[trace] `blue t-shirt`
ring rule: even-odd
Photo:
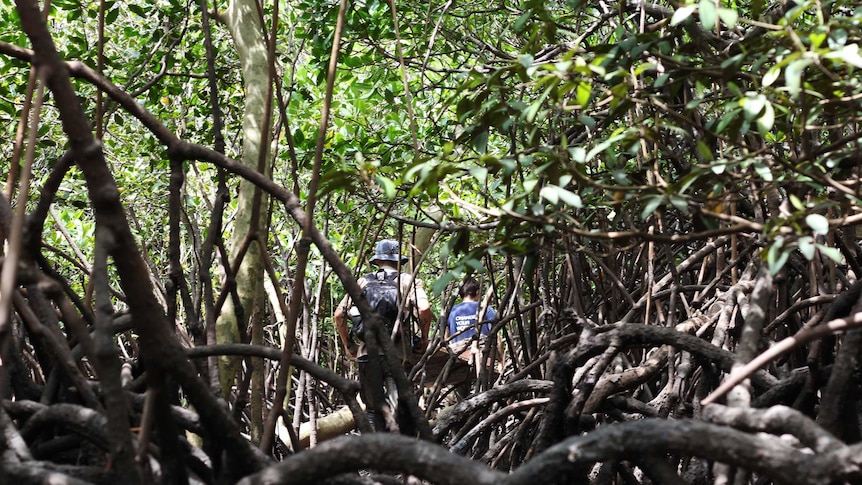
[[[452,343],[472,338],[475,332],[479,302],[463,302],[454,306],[448,316],[448,327],[450,335],[455,335],[465,329],[469,329],[451,339]],[[496,315],[493,309],[488,307],[485,312],[484,321],[495,319]],[[484,323],[481,327],[481,335],[487,335],[491,327],[491,323]]]

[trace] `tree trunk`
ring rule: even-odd
[[[243,151],[241,160],[244,165],[262,170],[268,175],[268,164],[261,165],[261,160],[266,160],[269,147],[269,120],[265,119],[272,112],[266,108],[270,101],[267,50],[260,18],[254,1],[233,0],[224,14],[223,18],[234,41],[241,65],[246,96],[243,123]],[[237,213],[230,241],[230,261],[235,262],[247,238],[259,233],[261,240],[266,241],[267,199],[249,181],[241,180],[237,202]],[[258,300],[264,296],[262,285],[264,275],[259,246],[252,241],[235,275],[240,308],[244,320],[251,316]],[[247,325],[247,321],[238,321],[236,303],[229,297],[217,321],[217,342],[222,343],[231,343],[240,341],[240,325]],[[222,358],[220,362],[221,387],[226,396],[229,392],[239,363],[238,358]],[[252,321],[251,327],[262,323]],[[259,333],[252,330],[251,335]]]

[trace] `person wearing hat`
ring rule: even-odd
[[[406,363],[410,362],[411,354],[424,352],[428,344],[428,334],[433,318],[428,298],[421,282],[410,274],[400,272],[400,265],[407,262],[407,258],[401,254],[398,241],[386,239],[378,242],[370,262],[379,268],[377,274],[383,273],[389,275],[398,273],[399,304],[402,298],[406,300],[403,314],[417,317],[420,334],[420,340],[416,346],[412,340],[414,332],[410,318],[401,318],[395,324],[395,328],[403,327],[393,335],[393,346],[401,361]],[[349,296],[345,296],[334,310],[333,319],[338,333],[346,353],[352,359],[357,360],[362,399],[368,404],[369,397],[365,392],[369,387],[367,379],[367,364],[369,358],[364,340],[359,342],[355,353],[351,352],[352,342],[348,326],[349,321],[348,314],[355,311]],[[368,275],[358,279],[358,285],[364,289],[368,284],[368,278],[375,275]],[[379,421],[373,414],[369,412],[369,419],[375,428],[381,428]]]

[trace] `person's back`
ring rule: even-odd
[[[455,354],[469,361],[469,356],[463,355],[468,351],[472,340],[478,340],[483,343],[491,328],[491,321],[497,316],[490,306],[485,309],[483,317],[479,320],[480,304],[478,300],[479,292],[479,283],[475,278],[467,277],[459,287],[459,293],[463,301],[452,308],[447,319],[447,332],[450,339],[450,346]],[[478,338],[474,338],[478,329],[479,333]]]
[[[370,262],[378,267],[378,270],[362,278],[358,282],[361,288],[372,290],[374,294],[365,293],[366,299],[372,304],[372,299],[383,298],[383,294],[390,291],[387,281],[397,282],[398,303],[405,302],[405,313],[415,313],[419,323],[420,343],[414,348],[412,340],[413,329],[409,318],[401,317],[399,321],[387,325],[394,333],[393,337],[394,349],[400,359],[409,360],[411,350],[424,351],[428,341],[428,334],[433,317],[428,299],[420,281],[414,279],[408,274],[399,272],[399,264],[406,262],[406,258],[401,255],[398,243],[392,240],[382,240],[376,245],[375,253]],[[333,317],[338,332],[345,350],[349,357],[356,359],[358,366],[361,396],[367,407],[369,420],[376,431],[384,429],[382,417],[376,414],[383,404],[381,396],[372,391],[373,376],[369,375],[369,356],[363,339],[359,339],[349,331],[347,314],[353,304],[346,295],[336,308]],[[360,340],[355,355],[351,350],[351,344],[356,340]],[[386,324],[387,315],[381,315]],[[390,385],[390,391],[394,390],[394,385]],[[390,298],[386,297],[388,306]],[[383,312],[392,313],[390,309]],[[385,381],[389,376],[383,376]],[[378,356],[383,359],[383,355]]]
[[[479,301],[465,301],[454,306],[450,312],[448,320],[449,331],[452,336],[451,343],[455,343],[471,339],[475,334],[478,321],[479,305]],[[494,310],[490,308],[486,308],[480,329],[480,335],[487,336],[491,326],[490,321],[495,318],[495,314]]]

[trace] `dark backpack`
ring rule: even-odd
[[[398,298],[400,273],[396,271],[391,272],[381,271],[365,275],[366,284],[363,290],[363,294],[371,307],[383,320],[386,330],[391,334],[398,316],[399,305]],[[364,325],[360,316],[352,320],[351,334],[360,340],[364,340]]]

